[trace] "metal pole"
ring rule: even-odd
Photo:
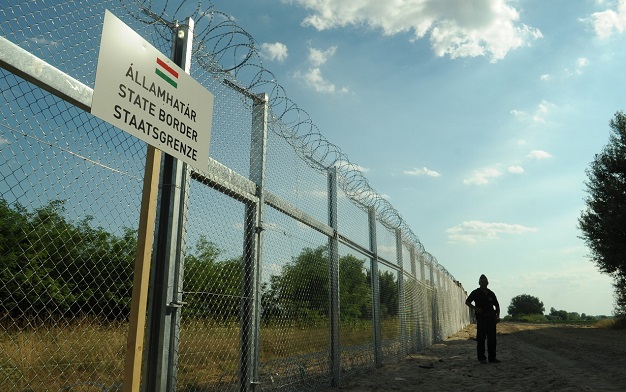
[[[374,207],[368,207],[370,249],[373,255],[373,256],[370,260],[371,278],[372,302],[373,336],[374,334],[374,361],[376,367],[382,367],[382,361],[381,325],[380,312],[380,297],[379,278],[378,261],[376,227],[376,217]]]
[[[438,334],[438,319],[437,314],[438,310],[437,297],[437,291],[435,283],[435,276],[434,269],[435,267],[434,262],[431,261],[430,266],[430,278],[432,290],[432,309],[431,307],[432,313],[432,343],[439,341]]]
[[[411,273],[413,277],[411,281],[412,290],[410,290],[411,294],[410,302],[411,316],[410,322],[413,328],[413,333],[410,337],[411,343],[411,351],[416,351],[418,347],[417,346],[418,339],[420,332],[420,327],[417,321],[418,308],[417,305],[417,293],[418,287],[417,278],[416,259],[416,255],[415,244],[410,249],[410,255]]]
[[[143,388],[147,392],[163,392],[176,390],[181,308],[183,304],[182,298],[184,239],[186,232],[186,212],[188,203],[189,171],[186,164],[164,153],[161,181],[161,189],[152,273],[151,301],[148,317],[147,358]],[[172,60],[189,74],[194,22],[189,17],[184,25],[178,26],[174,33],[173,55]]]
[[[329,170],[328,177],[328,194],[329,216],[329,226],[333,229],[334,235],[329,238],[329,305],[330,327],[330,370],[331,386],[335,387],[339,386],[340,380],[340,355],[339,328],[340,314],[339,301],[340,297],[339,288],[339,268],[337,224],[337,171],[334,167]]]
[[[422,253],[419,258],[420,266],[420,279],[421,285],[420,289],[423,293],[423,312],[424,318],[423,323],[424,324],[420,323],[423,327],[421,338],[422,336],[422,347],[425,347],[429,345],[430,341],[429,342],[428,332],[430,328],[427,327],[429,318],[429,301],[428,288],[426,284],[425,262],[425,258]]]
[[[438,292],[438,314],[439,336],[441,341],[445,336],[445,328],[450,325],[449,322],[449,313],[447,307],[447,280],[445,279],[441,270],[437,270]]]
[[[395,229],[396,245],[396,256],[399,268],[398,275],[398,301],[400,325],[401,354],[403,358],[407,353],[407,347],[406,342],[407,338],[406,325],[407,320],[406,315],[406,307],[405,298],[404,279],[403,256],[402,232],[399,228]]]
[[[242,289],[240,329],[240,392],[255,391],[259,381],[260,313],[260,279],[261,275],[264,193],[266,158],[268,106],[268,97],[265,93],[257,96],[247,95],[253,99],[252,128],[250,159],[250,180],[256,184],[257,203],[246,203],[244,258]]]

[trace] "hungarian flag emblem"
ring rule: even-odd
[[[178,72],[169,66],[164,61],[157,57],[156,62],[157,62],[157,66],[154,72],[164,80],[175,88],[177,88]]]

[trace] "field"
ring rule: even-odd
[[[86,319],[74,323],[25,328],[20,330],[0,329],[0,391],[86,391],[117,390],[122,386],[126,339],[128,325],[124,323],[102,324]],[[198,390],[220,385],[236,388],[239,356],[239,325],[235,322],[218,324],[204,321],[188,321],[181,326],[178,381],[179,390]],[[311,326],[264,326],[261,330],[260,358],[262,365],[262,373],[273,374],[273,382],[280,383],[282,378],[290,377],[295,372],[298,377],[325,378],[328,372],[329,328],[326,322]],[[341,340],[344,347],[360,347],[363,349],[346,351],[355,366],[369,366],[372,336],[372,322],[362,321],[341,325]],[[399,337],[398,318],[384,320],[382,335],[384,339],[393,340]]]
[[[399,363],[387,365],[365,374],[361,372],[343,380],[341,388],[328,391],[431,391],[452,390],[475,391],[493,390],[502,391],[622,391],[626,381],[626,330],[613,330],[584,325],[501,323],[498,327],[498,355],[503,363],[482,365],[475,358],[475,326],[471,325],[443,342],[411,355]],[[73,324],[0,333],[0,391],[92,391],[121,386],[127,325],[123,324],[100,325],[86,321]],[[183,324],[181,333],[179,383],[180,391],[221,385],[229,389],[236,388],[239,328],[236,324],[219,325],[202,322]],[[263,372],[277,375],[275,381],[280,383],[279,373],[298,372],[298,377],[325,377],[328,345],[328,325],[305,327],[268,326],[262,329],[261,359]],[[354,366],[365,368],[371,359],[371,323],[343,325],[342,340],[347,346],[365,348],[350,358],[341,357],[346,363],[360,355],[363,361]],[[384,324],[383,337],[397,338],[397,320],[390,320]],[[298,358],[296,370],[290,368],[289,358]],[[302,367],[307,360],[312,365]]]
[[[498,358],[503,361],[498,364],[481,364],[476,360],[475,347],[475,325],[471,325],[443,342],[432,346],[423,351],[409,356],[399,363],[384,366],[376,370],[344,382],[341,388],[328,390],[345,392],[404,391],[509,391],[515,392],[530,391],[624,391],[626,383],[626,330],[614,330],[581,325],[499,323],[498,328]]]

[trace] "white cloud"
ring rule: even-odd
[[[307,72],[303,73],[299,72],[299,71],[295,73],[295,77],[304,80],[306,84],[315,89],[316,92],[332,94],[336,92],[345,93],[349,92],[346,87],[338,89],[333,83],[325,79],[321,72],[320,68],[310,68]]]
[[[549,153],[541,150],[531,150],[527,156],[527,158],[532,159],[537,159],[537,160],[550,158],[553,156]]]
[[[438,177],[442,175],[436,171],[423,167],[425,168],[416,168],[412,170],[405,170],[403,173],[408,175],[417,176],[425,175],[431,177]]]
[[[346,168],[349,170],[357,170],[363,173],[369,172],[370,169],[344,160],[340,160],[336,162],[335,161],[335,166],[338,167]]]
[[[278,42],[273,43],[265,43],[261,44],[260,54],[262,58],[270,60],[275,61],[283,62],[288,56],[288,50],[285,44]]]
[[[368,26],[373,29],[381,30],[383,34],[388,36],[403,33],[412,33],[415,39],[423,39],[428,33],[432,48],[438,56],[465,57],[486,56],[495,61],[502,59],[510,50],[529,45],[535,40],[542,37],[541,32],[520,22],[519,12],[504,0],[459,1],[455,0],[290,0],[312,12],[303,20],[303,25],[313,27],[319,30],[350,26]]]
[[[589,65],[589,60],[586,58],[580,57],[582,58],[578,58],[576,62],[576,72],[577,74],[581,74],[583,73],[583,69]]]
[[[308,58],[313,67],[318,67],[326,63],[327,60],[335,54],[337,47],[333,46],[325,50],[321,50],[314,48],[309,48],[309,53]]]
[[[548,81],[551,80],[551,75],[547,74],[544,74],[540,76],[540,80],[544,81]]]
[[[519,174],[524,173],[524,171],[523,167],[519,166],[509,166],[507,169],[508,172],[514,174]]]
[[[537,122],[544,123],[545,121],[544,117],[548,114],[551,109],[554,105],[544,100],[537,106],[537,108],[535,112],[532,117],[533,122]]]
[[[536,232],[537,228],[528,227],[517,224],[493,223],[478,221],[467,221],[446,230],[449,240],[452,242],[477,243],[489,240],[494,240],[499,239],[500,234],[518,235],[530,232]]]
[[[545,118],[555,106],[555,105],[543,99],[537,106],[537,108],[531,113],[521,110],[516,109],[512,109],[509,113],[519,120],[530,120],[537,123],[545,123]]]
[[[623,32],[626,25],[626,0],[619,0],[616,11],[609,9],[605,11],[593,13],[589,19],[597,35],[601,38],[609,38],[615,29],[619,33]]]
[[[495,168],[486,168],[474,171],[471,176],[463,180],[464,185],[485,185],[489,183],[493,179],[499,177],[503,174],[499,169]]]
[[[298,71],[294,73],[294,78],[303,80],[307,85],[311,87],[317,92],[329,94],[340,93],[347,93],[350,91],[345,87],[339,88],[333,83],[326,79],[323,75],[320,66],[324,65],[335,53],[337,49],[336,45],[324,50],[313,48],[309,48],[308,60],[311,65],[306,72],[302,72]]]
[[[537,113],[542,114],[548,113],[550,105],[547,101],[543,100],[538,106],[537,109]]]
[[[34,37],[26,39],[30,42],[37,45],[45,47],[55,48],[59,46],[59,42],[41,37]]]
[[[578,68],[582,68],[588,65],[589,64],[589,60],[587,58],[581,57],[582,58],[578,58],[576,62]]]
[[[517,118],[524,118],[528,115],[527,114],[526,112],[515,109],[514,109],[510,111],[510,114]]]

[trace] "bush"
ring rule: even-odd
[[[607,329],[622,330],[626,329],[626,318],[620,317],[614,318],[608,318],[602,319],[598,321],[594,324],[594,327],[599,328]]]
[[[532,314],[528,315],[524,314],[522,314],[515,317],[511,317],[511,321],[521,322],[534,323],[543,323],[548,322],[548,319],[542,314]]]

